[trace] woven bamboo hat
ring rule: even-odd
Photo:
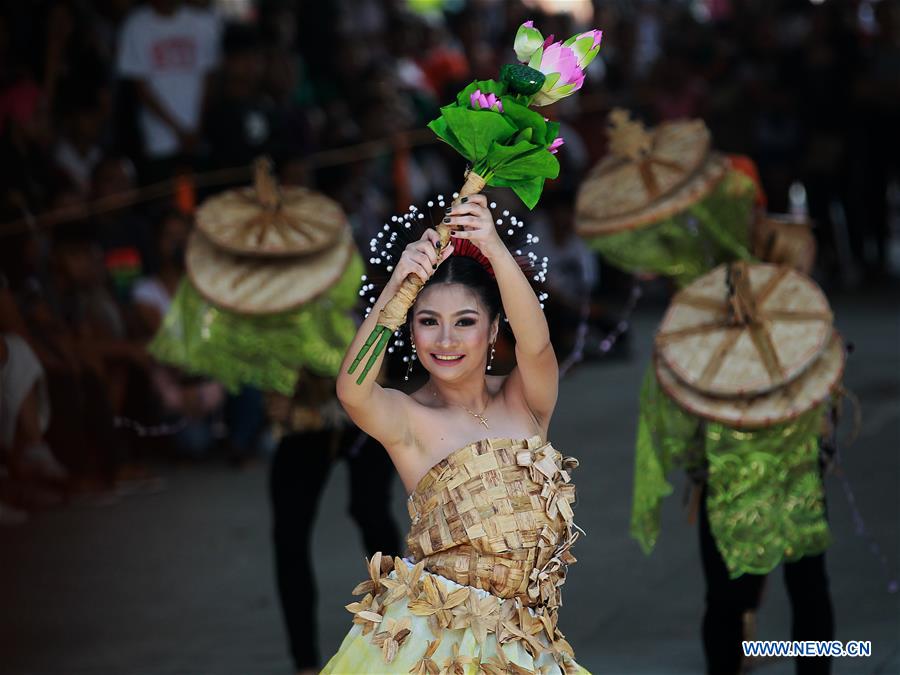
[[[752,228],[751,241],[754,256],[764,261],[792,267],[806,274],[811,272],[815,260],[816,250],[816,239],[812,232],[813,223],[809,218],[784,214],[766,214],[757,218]]]
[[[590,238],[647,226],[680,212],[708,195],[725,175],[728,167],[727,158],[712,150],[710,132],[701,120],[670,121],[648,131],[639,121],[631,120],[627,111],[615,108],[609,115],[610,153],[594,167],[580,188],[576,201],[576,226],[579,234]]]
[[[273,314],[297,309],[326,291],[338,281],[352,258],[355,247],[349,228],[345,228],[337,242],[326,250],[303,256],[268,258],[236,255],[215,245],[199,229],[193,233],[189,242],[186,261],[189,278],[199,293],[212,303],[221,308],[246,315],[258,315]]]
[[[354,254],[355,247],[346,217],[338,205],[323,195],[302,188],[280,189],[271,174],[271,163],[265,158],[255,161],[255,187],[228,191],[206,201],[198,210],[198,226],[189,240],[186,261],[188,275],[196,290],[210,302],[223,309],[247,315],[268,315],[294,310],[324,293],[340,279]]]
[[[827,299],[813,280],[790,268],[767,264],[734,263],[720,266],[675,295],[657,333],[656,346],[659,357],[681,381],[705,394],[716,396],[751,396],[771,391],[794,379],[817,359],[829,341],[833,320]]]
[[[347,220],[339,204],[322,194],[300,187],[283,188],[278,186],[271,174],[270,162],[266,159],[258,159],[254,166],[255,186],[229,190],[208,199],[198,208],[196,216],[197,227],[218,247],[236,254],[279,257],[303,255],[325,250],[337,242],[347,224]]]
[[[740,262],[722,265],[676,294],[656,336],[656,371],[660,384],[682,407],[700,416],[740,427],[759,428],[791,419],[824,400],[842,375],[844,356],[841,340],[832,329],[832,314],[825,296],[813,281],[790,267]]]
[[[660,359],[656,358],[656,375],[662,389],[684,409],[697,416],[741,429],[761,429],[788,422],[823,403],[840,383],[844,369],[845,353],[843,342],[839,334],[834,332],[826,349],[811,367],[796,379],[779,389],[761,396],[744,398],[718,398],[704,395],[680,381]]]

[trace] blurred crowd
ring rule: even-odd
[[[548,114],[562,123],[561,178],[547,185],[544,201],[529,218],[556,270],[549,277],[554,340],[562,353],[572,348],[579,322],[587,318],[600,334],[614,324],[615,293],[628,283],[603,267],[574,235],[572,207],[578,183],[605,151],[604,119],[612,107],[627,107],[649,124],[682,117],[703,117],[718,149],[754,158],[772,211],[809,211],[819,244],[818,278],[828,286],[881,282],[890,269],[890,221],[900,199],[897,177],[900,141],[900,4],[895,0],[506,1],[302,0],[43,0],[1,3],[0,44],[0,522],[20,522],[31,510],[87,495],[102,502],[155,483],[146,458],[219,456],[241,464],[268,448],[264,396],[258,391],[227,392],[216,382],[180,373],[154,362],[145,347],[159,327],[182,275],[194,207],[206,194],[249,180],[249,165],[257,155],[271,155],[283,184],[307,184],[336,198],[346,209],[361,247],[391,214],[461,185],[464,166],[452,152],[416,134],[466,82],[494,76],[511,59],[514,33],[525,19],[561,39],[594,25],[605,31],[598,64],[590,69],[582,92],[555,105]]]

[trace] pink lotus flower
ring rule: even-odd
[[[544,74],[546,79],[541,89],[532,100],[532,105],[548,105],[577,91],[583,84],[584,70],[597,55],[602,37],[602,31],[593,30],[573,36],[564,42],[552,42],[552,36],[545,41],[539,31],[533,27],[533,21],[528,21],[521,25],[516,37],[515,48],[518,59]]]
[[[470,102],[473,109],[486,109],[493,110],[497,112],[503,113],[503,108],[502,103],[498,97],[493,93],[483,94],[480,89],[476,89],[470,96]]]
[[[598,53],[602,38],[602,31],[595,29],[574,36],[565,41],[563,45],[572,49],[578,60],[578,64],[581,69],[585,69]]]
[[[559,148],[565,143],[564,139],[559,135],[550,145],[548,149],[551,154],[557,154]]]
[[[543,51],[539,64],[530,64],[546,76],[545,82],[541,89],[532,100],[533,105],[541,106],[551,104],[562,98],[570,95],[582,87],[584,79],[584,72],[578,65],[577,57],[571,49],[557,42]]]

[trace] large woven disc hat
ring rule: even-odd
[[[197,210],[196,219],[198,229],[220,249],[241,255],[281,257],[303,255],[328,249],[340,239],[347,223],[346,217],[338,203],[324,195],[302,187],[279,187],[271,175],[270,161],[262,157],[254,164],[255,186],[228,190],[205,201]]]
[[[630,119],[629,112],[615,108],[609,115],[609,154],[594,167],[581,186],[576,201],[576,228],[581,236],[596,237],[647,226],[680,212],[708,195],[725,175],[728,165],[726,158],[712,150],[710,133],[701,119],[667,122],[648,130],[638,121]]]
[[[296,309],[320,296],[340,280],[355,251],[355,244],[347,227],[339,239],[328,249],[305,256],[266,258],[235,255],[217,247],[198,230],[193,233],[189,242],[186,259],[188,275],[196,290],[210,302],[223,309],[246,315],[258,315],[275,314]]]
[[[752,230],[751,243],[754,256],[761,260],[792,267],[805,273],[810,273],[814,264],[816,252],[816,240],[812,231],[813,223],[808,217],[788,214],[762,214],[755,221]]]
[[[762,428],[788,421],[824,401],[838,383],[843,372],[844,354],[842,342],[833,328],[833,317],[827,300],[814,281],[790,267],[740,262],[720,266],[676,294],[657,332],[655,360],[657,378],[663,389],[685,409],[699,416],[740,428]]]
[[[247,315],[268,315],[294,310],[318,297],[340,280],[354,254],[355,247],[346,217],[338,205],[328,198],[306,189],[292,188],[283,192],[292,198],[294,206],[288,208],[266,162],[256,164],[256,186],[252,189],[230,190],[205,202],[198,211],[198,225],[189,242],[186,259],[188,276],[199,293],[216,307]],[[312,218],[303,220],[297,215],[315,207],[322,209]]]

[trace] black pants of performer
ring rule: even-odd
[[[706,604],[702,628],[707,671],[708,675],[735,675],[741,671],[743,614],[758,607],[765,575],[746,574],[730,580],[727,568],[711,534],[706,507],[706,495],[704,489],[699,527],[700,547],[706,586]],[[834,638],[834,622],[827,575],[825,568],[824,553],[783,564],[784,576],[792,611],[791,639],[798,641],[814,640],[828,641]],[[827,675],[831,669],[830,659],[823,657],[803,657],[795,659],[797,675]]]
[[[349,512],[361,530],[365,548],[369,552],[381,551],[393,555],[401,555],[399,534],[390,509],[390,488],[395,472],[386,451],[370,438],[351,456],[350,451],[360,433],[354,426],[342,431],[323,431],[288,435],[282,438],[271,465],[270,486],[273,520],[274,555],[278,591],[289,640],[292,659],[297,670],[319,667],[318,639],[316,619],[316,586],[313,580],[311,535],[321,493],[333,464],[338,459],[347,459],[350,477],[350,497]]]

